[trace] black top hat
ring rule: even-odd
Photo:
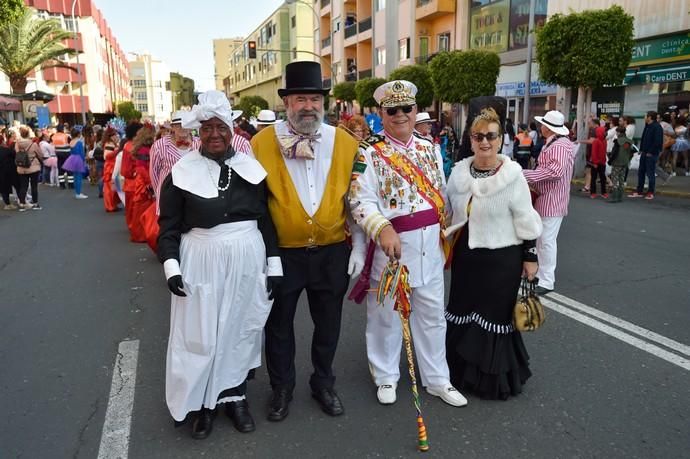
[[[327,95],[331,88],[324,88],[320,64],[316,62],[306,61],[298,61],[286,65],[285,70],[285,89],[278,89],[278,95],[282,97],[293,94],[307,94],[309,93]]]

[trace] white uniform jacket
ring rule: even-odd
[[[363,229],[370,240],[374,238],[380,228],[395,217],[407,215],[432,208],[428,201],[419,194],[417,187],[409,183],[382,159],[377,151],[364,141],[360,146],[359,153],[353,169],[349,200],[350,207],[354,221]],[[444,257],[440,242],[440,224],[436,224],[400,234],[402,258],[401,262],[408,267],[410,275],[410,286],[414,288],[427,284],[443,271]],[[419,168],[445,200],[445,178],[443,172],[441,155],[429,141],[413,135],[405,144],[383,132],[386,143],[383,155],[403,155]],[[379,281],[382,271],[388,260],[383,251],[377,248],[371,271],[372,286]],[[355,250],[362,249],[354,246]]]

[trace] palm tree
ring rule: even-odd
[[[60,22],[56,19],[41,19],[34,16],[33,10],[26,8],[18,19],[5,23],[0,29],[0,71],[6,74],[10,81],[12,94],[23,94],[26,88],[28,75],[39,67],[42,69],[56,67],[75,69],[57,58],[66,55],[74,55],[77,51],[64,45],[63,40],[73,38],[73,34],[61,28]]]

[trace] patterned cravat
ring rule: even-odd
[[[278,134],[277,138],[281,152],[287,159],[314,159],[314,142],[322,138],[320,133],[309,135],[305,135],[294,132],[291,128],[288,127],[289,133],[287,134]]]

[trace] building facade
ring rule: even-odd
[[[237,47],[241,46],[243,40],[240,36],[236,38],[222,39],[214,39],[213,42],[214,64],[214,72],[215,86],[216,90],[223,91],[225,89],[223,81],[230,73],[230,59],[232,54]]]
[[[160,60],[156,59],[149,54],[129,54],[129,72],[131,80],[132,101],[136,109],[142,112],[142,119],[157,123],[163,123],[169,120],[173,109],[170,77],[171,75],[168,66]]]
[[[170,89],[172,100],[172,106],[174,111],[182,109],[189,110],[195,102],[194,93],[195,85],[193,80],[173,71],[170,75]]]
[[[106,20],[92,0],[76,0],[73,21],[71,14],[72,2],[53,0],[25,0],[26,5],[36,10],[37,17],[46,18],[55,18],[61,23],[63,28],[75,34],[75,38],[68,40],[65,44],[79,51],[79,65],[81,77],[73,70],[62,68],[52,68],[36,71],[27,84],[26,92],[42,91],[55,96],[53,100],[47,103],[53,122],[69,122],[73,124],[81,124],[81,111],[94,116],[97,122],[103,122],[110,118],[117,103],[124,100],[129,100],[129,72],[126,58]],[[9,93],[9,83],[4,75],[0,74],[0,92]],[[67,63],[76,68],[76,56],[63,59]],[[24,118],[31,118],[33,113],[24,113]],[[81,88],[84,97],[79,97]]]
[[[305,1],[291,4],[285,3],[278,8],[235,47],[230,56],[228,73],[223,80],[223,88],[233,104],[238,103],[243,96],[258,95],[268,101],[269,108],[277,112],[284,111],[283,101],[278,97],[277,90],[282,87],[285,66],[292,61],[318,60],[318,56],[315,52],[315,13],[309,3]],[[256,42],[256,58],[250,58],[249,42]]]

